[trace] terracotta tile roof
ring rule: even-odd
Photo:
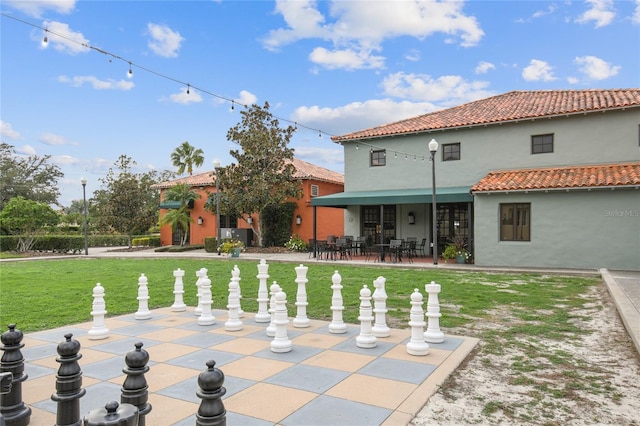
[[[630,107],[640,107],[640,89],[615,89],[609,90],[591,89],[585,90],[514,91],[435,112],[339,136],[332,137],[333,142],[337,142],[430,131],[435,130],[493,124],[520,120],[625,108]]]
[[[547,168],[492,171],[471,188],[471,192],[516,191],[555,189],[571,189],[609,187],[640,186],[640,162],[626,163],[595,165],[570,166]]]
[[[292,162],[296,169],[295,177],[304,180],[314,180],[340,184],[344,184],[344,175],[340,173],[326,169],[322,167],[295,158]],[[151,188],[156,189],[164,189],[172,187],[179,184],[187,184],[192,187],[201,186],[215,186],[215,178],[212,170],[202,173],[152,185]]]

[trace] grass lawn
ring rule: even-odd
[[[105,289],[105,298],[108,316],[137,312],[138,277],[143,273],[148,277],[149,309],[169,306],[173,303],[174,271],[178,268],[185,270],[184,285],[184,302],[191,307],[196,305],[195,270],[208,268],[208,275],[212,282],[213,309],[225,309],[232,267],[237,264],[241,272],[242,309],[248,312],[257,312],[257,261],[236,260],[160,259],[89,259],[75,258],[62,260],[33,260],[26,262],[7,262],[0,264],[0,323],[5,331],[8,324],[15,323],[19,329],[26,333],[92,320],[92,289],[98,281]],[[510,332],[561,338],[579,330],[567,321],[567,310],[584,305],[582,296],[589,287],[599,283],[599,278],[556,276],[537,274],[503,274],[405,269],[322,264],[310,261],[307,277],[307,313],[310,318],[331,320],[332,276],[337,268],[342,277],[345,322],[358,324],[359,291],[365,283],[373,290],[373,280],[382,274],[386,279],[388,326],[407,328],[410,306],[410,295],[416,287],[425,295],[424,310],[428,299],[423,286],[433,280],[443,286],[439,297],[442,315],[441,328],[463,327],[471,331],[475,323],[506,307],[519,318],[526,321],[526,325]],[[296,282],[295,263],[271,263],[269,269],[268,286],[276,280],[287,294],[289,317],[295,317]]]

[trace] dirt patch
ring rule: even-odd
[[[530,338],[516,347],[507,347],[501,354],[489,353],[483,340],[465,362],[443,385],[416,416],[411,425],[448,425],[471,424],[494,425],[528,424],[537,425],[640,425],[640,358],[625,329],[605,287],[601,285],[593,288],[585,297],[591,302],[570,312],[570,320],[581,327],[586,333],[569,340],[557,341]],[[507,325],[498,318],[474,325],[478,337],[482,336],[482,330],[505,330]],[[470,335],[475,334],[470,330],[455,330],[455,333]]]

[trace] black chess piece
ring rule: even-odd
[[[83,356],[79,353],[81,346],[77,340],[72,339],[73,334],[69,333],[64,335],[65,341],[59,343],[57,347],[57,351],[59,355],[56,360],[60,365],[56,377],[56,391],[50,398],[57,403],[56,426],[82,426],[80,414],[80,399],[85,395],[86,390],[82,388],[82,372],[78,360]]]
[[[149,360],[149,355],[147,351],[142,349],[143,343],[138,341],[135,345],[135,349],[128,352],[125,357],[126,367],[122,370],[127,376],[121,389],[121,403],[126,403],[131,404],[137,407],[139,411],[139,415],[138,426],[145,426],[145,416],[151,411],[152,407],[148,402],[148,386],[144,374],[150,370],[147,364]]]
[[[209,360],[206,364],[208,368],[199,374],[198,379],[199,388],[197,392],[197,396],[202,399],[196,417],[196,426],[226,426],[226,411],[222,399],[227,390],[223,387],[224,381],[224,373],[219,369],[215,368],[215,361]]]
[[[2,344],[0,348],[3,352],[0,362],[0,373],[11,373],[12,377],[10,389],[7,393],[0,394],[0,419],[3,419],[7,426],[19,426],[28,425],[30,421],[31,409],[25,405],[22,399],[22,383],[27,379],[28,375],[24,373],[24,359],[21,352],[21,348],[25,346],[22,342],[23,337],[23,333],[15,328],[16,324],[9,324],[9,330],[0,336]]]
[[[138,424],[139,415],[137,407],[130,404],[120,404],[116,401],[112,401],[107,403],[104,408],[97,409],[90,412],[84,417],[84,426],[137,426]]]

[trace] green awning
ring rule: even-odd
[[[417,188],[413,189],[382,190],[374,191],[358,191],[337,193],[324,196],[314,197],[311,200],[311,206],[344,207],[354,205],[408,204],[423,204],[432,202],[432,192],[431,188]],[[461,202],[473,202],[473,197],[470,193],[471,187],[450,187],[446,188],[436,188],[436,203]]]
[[[181,208],[182,205],[180,201],[164,200],[166,201],[161,202],[159,206],[160,209],[177,209]],[[192,199],[188,204],[187,208],[191,209],[194,207],[194,203]]]

